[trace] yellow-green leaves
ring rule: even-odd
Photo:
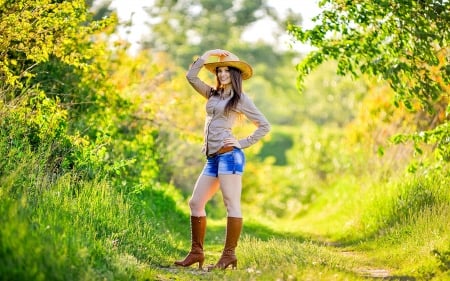
[[[0,10],[1,17],[0,26],[0,76],[4,77],[3,81],[7,84],[22,87],[24,82],[24,76],[28,75],[38,63],[48,61],[52,55],[65,63],[81,68],[86,68],[92,55],[89,50],[89,36],[113,22],[107,19],[102,22],[89,22],[89,14],[84,2],[80,0],[56,3],[47,0],[29,1],[20,0],[18,1],[1,3]]]
[[[298,65],[299,76],[298,81],[301,87],[304,77],[325,60],[338,60],[338,74],[351,74],[358,77],[366,74],[386,81],[395,92],[394,104],[398,107],[403,106],[409,110],[417,112],[426,111],[430,122],[426,130],[436,137],[434,144],[445,142],[442,137],[448,138],[450,131],[443,135],[436,125],[448,123],[449,117],[443,118],[443,113],[448,105],[450,92],[448,85],[450,78],[448,54],[450,49],[450,3],[446,1],[417,1],[413,0],[401,1],[354,1],[324,0],[320,2],[324,11],[316,17],[317,25],[308,31],[298,26],[288,26],[289,31],[298,41],[308,43],[318,48]],[[409,140],[419,140],[415,137]]]

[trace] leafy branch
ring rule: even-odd
[[[395,92],[394,104],[397,108],[402,104],[411,112],[425,111],[430,115],[438,116],[436,126],[416,134],[398,136],[393,139],[395,143],[414,141],[416,149],[420,149],[418,143],[434,144],[437,149],[438,159],[449,161],[448,144],[450,133],[448,123],[450,116],[449,100],[450,92],[450,66],[449,62],[450,50],[450,3],[446,1],[438,1],[428,0],[422,1],[408,0],[399,2],[383,0],[374,2],[364,1],[323,0],[319,3],[323,10],[314,20],[317,24],[312,29],[306,30],[296,25],[288,25],[288,31],[298,41],[310,44],[318,48],[312,52],[297,66],[298,76],[297,82],[298,88],[302,89],[305,77],[326,60],[336,60],[338,64],[337,73],[341,75],[350,74],[355,77],[369,75],[386,81]]]

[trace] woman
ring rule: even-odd
[[[226,50],[217,49],[207,51],[192,64],[186,75],[188,81],[197,92],[207,99],[206,108],[207,115],[205,124],[203,152],[206,156],[206,163],[195,185],[189,204],[191,215],[191,249],[188,255],[182,260],[174,262],[180,266],[189,266],[198,262],[201,269],[204,261],[203,243],[206,229],[206,218],[205,205],[220,188],[227,211],[227,224],[225,245],[221,257],[213,268],[226,269],[230,264],[233,268],[237,268],[237,259],[235,255],[235,251],[242,227],[242,216],[240,203],[242,186],[242,178],[245,162],[245,157],[242,150],[255,143],[268,133],[270,129],[270,124],[264,116],[256,107],[252,101],[242,92],[242,80],[252,77],[252,68],[245,61],[240,61],[238,57]],[[238,140],[232,135],[232,126],[241,113],[251,120],[257,127],[253,134],[245,138]],[[198,74],[203,66],[216,75],[217,84],[215,88],[208,85],[198,78]],[[205,63],[211,55],[219,58],[218,62]]]

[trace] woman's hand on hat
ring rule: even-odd
[[[221,49],[212,49],[214,50],[209,50],[204,53],[202,57],[205,58],[209,57],[210,56],[216,56],[220,57],[224,56],[228,56],[230,53],[229,51]]]
[[[214,49],[212,55],[215,56],[219,56],[219,57],[223,56],[227,56],[231,53],[229,51],[221,49]]]

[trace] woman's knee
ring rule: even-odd
[[[204,202],[203,202],[200,200],[194,199],[196,198],[191,198],[188,203],[191,210],[199,211],[203,210],[205,206]]]
[[[242,217],[242,213],[240,208],[234,208],[232,209],[227,209],[227,216],[230,217]]]
[[[226,208],[228,216],[235,217],[240,217],[241,215],[241,208],[240,201],[235,202],[234,200],[228,200],[224,198],[224,204]]]

